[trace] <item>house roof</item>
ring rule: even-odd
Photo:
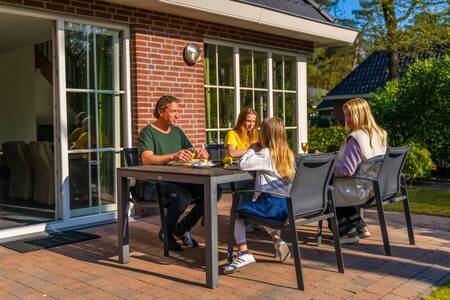
[[[324,100],[319,104],[318,109],[325,109],[333,105],[333,100],[339,100],[350,99],[356,97],[368,97],[369,94],[378,88],[384,86],[389,77],[389,60],[388,53],[384,51],[376,51],[370,55],[341,81],[323,98]],[[417,59],[425,59],[431,57],[440,58],[444,56],[445,52],[444,50],[439,50],[431,54],[427,53],[421,53],[413,56],[411,55],[400,55],[400,76],[402,76],[407,70],[410,64],[414,62]]]
[[[297,16],[304,17],[324,22],[336,23],[336,19],[323,9],[321,7],[318,3],[313,0],[234,0],[236,1],[245,3],[266,8],[277,11]]]
[[[300,40],[313,43],[314,47],[332,46],[353,43],[358,33],[356,29],[343,26],[334,22],[334,18],[326,12],[313,0],[192,0],[103,0],[112,3],[161,12],[194,19],[237,27]]]

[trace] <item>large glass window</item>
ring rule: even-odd
[[[248,107],[253,107],[258,112],[260,121],[261,120],[268,116],[267,91],[267,53],[244,49],[239,49],[240,88],[240,105],[241,109]]]
[[[239,106],[241,110],[246,107],[252,107],[258,112],[260,120],[270,116],[278,116],[284,120],[287,131],[289,144],[294,151],[297,138],[297,125],[296,110],[297,100],[296,57],[292,56],[279,54],[275,52],[235,47],[229,47],[212,44],[205,44],[205,89],[207,142],[223,142],[223,138],[226,132],[234,126],[238,112],[233,111]],[[233,60],[233,52],[237,52],[238,60]],[[268,69],[270,61],[272,66],[272,70]],[[234,72],[237,67],[240,72]],[[269,104],[272,104],[272,112]],[[273,80],[270,85],[269,80]]]
[[[276,54],[273,54],[272,58],[273,72],[273,78],[274,82],[273,84],[274,116],[278,116],[284,120],[286,128],[290,147],[295,150],[296,130],[297,129],[295,111],[296,113],[296,89],[295,84],[296,80],[295,71],[295,58]]]
[[[206,122],[207,142],[222,142],[226,131],[230,130],[234,125],[234,89],[234,83],[233,48],[229,47],[213,45],[208,45],[205,45],[205,95],[206,115],[207,117]]]
[[[115,168],[120,166],[120,149],[122,145],[121,120],[121,104],[124,92],[120,87],[121,35],[119,31],[87,25],[65,23],[65,37],[67,120],[68,124],[67,128],[69,155],[69,169],[71,217],[99,213],[115,209]]]

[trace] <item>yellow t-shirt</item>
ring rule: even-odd
[[[231,145],[235,146],[236,150],[243,150],[248,149],[251,145],[251,143],[242,141],[238,134],[235,130],[232,130],[228,131],[225,137],[224,143],[225,149],[227,145]],[[227,152],[226,157],[230,157]]]

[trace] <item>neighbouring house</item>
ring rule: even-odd
[[[353,43],[357,30],[341,26],[312,0],[250,0],[244,1],[212,0],[0,0],[0,129],[0,238],[51,230],[111,222],[116,219],[116,198],[115,169],[123,164],[121,149],[135,145],[138,131],[151,121],[154,104],[165,93],[181,98],[181,117],[179,125],[195,145],[220,141],[235,122],[241,107],[253,106],[262,117],[279,116],[285,120],[291,145],[297,150],[301,142],[307,140],[307,108],[306,55],[316,47]]]
[[[331,90],[328,93],[323,99],[317,108],[319,115],[333,116],[336,123],[342,125],[344,124],[343,104],[350,99],[358,97],[369,99],[370,93],[381,87],[383,87],[389,79],[389,68],[388,70],[389,58],[388,53],[384,51],[376,51],[370,55]],[[409,66],[417,59],[423,59],[431,57],[439,58],[444,56],[445,51],[441,50],[435,52],[431,55],[427,53],[411,55],[400,55],[400,77],[406,72]]]

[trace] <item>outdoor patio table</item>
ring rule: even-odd
[[[134,178],[137,180],[147,180],[186,183],[202,184],[204,188],[205,222],[205,235],[206,245],[205,249],[206,273],[206,286],[210,288],[218,287],[218,239],[217,216],[217,185],[221,184],[248,180],[253,179],[253,175],[249,172],[238,170],[226,170],[220,167],[204,169],[199,169],[181,166],[148,166],[127,167],[117,168],[118,208],[118,227],[119,261],[122,263],[127,263],[129,259],[128,204],[128,182],[127,178]]]

